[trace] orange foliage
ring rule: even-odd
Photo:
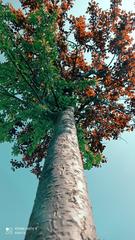
[[[95,90],[93,88],[89,87],[86,91],[86,95],[90,97],[94,97],[96,94]]]
[[[105,78],[104,82],[106,86],[109,86],[110,85],[112,81],[111,80],[111,75],[112,74],[108,73]]]

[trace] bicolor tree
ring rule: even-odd
[[[13,143],[12,152],[14,157],[11,161],[13,171],[19,168],[30,168],[32,173],[36,174],[39,179],[39,184],[33,209],[29,222],[29,227],[26,234],[25,240],[53,240],[70,240],[97,240],[96,233],[93,221],[91,207],[89,203],[84,175],[84,169],[90,170],[94,167],[101,167],[106,161],[103,151],[105,147],[103,140],[117,139],[124,130],[130,131],[134,129],[135,97],[135,78],[134,74],[135,58],[133,41],[131,35],[133,28],[134,14],[121,9],[121,0],[110,0],[110,10],[102,10],[94,0],[90,1],[85,16],[75,17],[69,13],[75,2],[71,0],[62,1],[58,0],[21,0],[21,9],[16,9],[10,4],[0,3],[0,51],[4,57],[4,61],[0,63],[0,142],[9,142]],[[13,159],[17,156],[21,156],[21,160]]]

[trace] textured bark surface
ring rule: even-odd
[[[32,213],[30,219],[28,229],[24,240],[96,240],[96,235],[95,226],[93,225],[92,212],[91,207],[89,203],[85,180],[83,171],[83,167],[79,149],[78,144],[74,119],[74,113],[73,108],[69,107],[67,110],[61,113],[57,122],[54,137],[50,145],[47,158],[43,170],[42,175],[40,180]]]

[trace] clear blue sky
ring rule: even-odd
[[[86,176],[89,194],[92,203],[95,222],[97,229],[98,237],[102,240],[135,240],[135,190],[134,186],[135,180],[135,132],[130,133],[124,133],[121,137],[126,140],[119,139],[121,140],[107,142],[107,146],[105,153],[109,161],[109,162],[99,169],[95,169],[90,172],[86,171]],[[14,173],[10,169],[11,149],[9,144],[0,144],[0,158],[1,162],[0,167],[0,234],[0,240],[24,240],[24,234],[15,234],[5,235],[5,227],[26,227],[27,225],[32,208],[38,183],[36,177],[29,173],[29,170],[19,170]],[[84,14],[83,10],[85,10],[88,0],[80,0],[78,4],[76,0],[77,10],[74,11],[78,14]],[[123,0],[124,6],[127,10],[133,10],[134,6],[133,0]],[[109,1],[106,0],[104,4],[104,8],[109,6]],[[8,1],[13,3],[17,3],[17,1]],[[103,1],[97,1],[101,3]]]

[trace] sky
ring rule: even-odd
[[[94,221],[96,226],[98,238],[101,240],[135,240],[135,189],[134,185],[135,181],[135,132],[130,133],[123,133],[120,139],[118,140],[106,142],[107,147],[104,153],[109,161],[102,168],[94,169],[90,171],[85,171],[86,180],[89,194],[89,198],[92,204],[93,209]],[[11,171],[10,160],[12,158],[11,153],[11,145],[7,143],[0,144],[0,240],[24,240],[24,231],[27,226],[29,218],[33,205],[37,187],[38,181],[35,176],[30,173],[28,169],[22,169],[15,172],[15,173]],[[87,5],[88,0],[76,1],[74,12],[78,15],[83,15]],[[134,0],[123,0],[123,7],[127,10],[134,10]],[[98,1],[104,8],[109,8],[109,1]],[[17,3],[17,1],[7,1],[11,3]]]

